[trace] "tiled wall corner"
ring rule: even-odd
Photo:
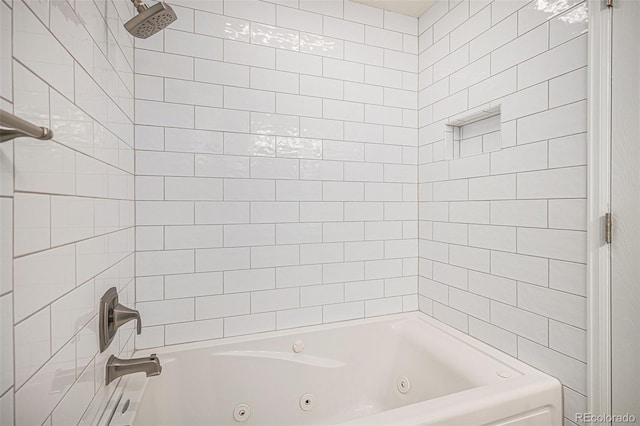
[[[418,60],[417,20],[348,1],[275,3],[263,1],[177,2],[178,21],[162,33],[147,40],[136,40],[136,145],[137,305],[143,315],[145,327],[136,344],[140,348],[417,310],[417,74]]]
[[[494,1],[463,0],[454,2],[440,0],[419,19],[419,264],[419,309],[561,379],[564,385],[566,419],[574,418],[571,413],[584,408],[586,401],[586,129],[587,4],[577,0],[549,3],[522,0]],[[445,160],[445,125],[467,115],[500,106],[502,148],[494,152],[473,154]]]
[[[98,336],[97,301],[107,288],[117,286],[123,303],[134,304],[134,266],[133,41],[121,26],[134,12],[128,0],[80,1],[15,1],[0,1],[1,62],[0,107],[30,121],[52,128],[55,137],[49,141],[20,138],[0,145],[0,298],[1,331],[0,424],[76,425],[84,415],[91,420],[91,413],[85,413],[92,400],[103,400],[115,389],[104,385],[104,363],[111,353],[129,356],[134,349],[131,325],[120,331],[108,351],[98,355]]]

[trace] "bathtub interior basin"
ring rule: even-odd
[[[476,424],[561,425],[562,418],[560,382],[421,313],[411,313],[251,336],[148,350],[134,356],[157,352],[163,366],[162,375],[146,379],[142,374],[126,377],[118,386],[113,402],[103,416],[103,425],[229,425],[242,423],[247,425],[408,424]]]

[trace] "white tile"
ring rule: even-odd
[[[319,77],[307,76],[301,75],[300,80],[300,94],[305,95],[337,99],[343,99],[343,81],[335,79],[331,79]]]
[[[238,133],[226,133],[224,136],[224,154],[228,155],[265,156],[275,156],[275,136],[242,134]]]
[[[14,233],[15,237],[14,244],[14,252],[16,256],[21,255],[51,247],[51,242],[50,238],[51,232],[51,197],[47,195],[25,194],[16,194],[14,198]]]
[[[282,50],[276,50],[276,69],[286,71],[297,73],[322,76],[322,58],[317,56],[290,51]]]
[[[586,199],[577,199],[573,200],[549,200],[549,227],[562,229],[586,231],[587,225],[587,203]]]
[[[192,250],[174,250],[172,251],[142,252],[137,253],[136,258],[136,263],[137,273],[141,276],[146,276],[162,274],[181,273],[188,273],[193,272],[194,266],[194,255]]]
[[[222,199],[222,179],[179,177],[165,177],[165,200],[218,200]]]
[[[546,345],[548,341],[548,319],[544,317],[515,307],[492,301],[491,304],[491,323],[516,334],[540,343]]]
[[[484,177],[469,179],[469,200],[489,200],[512,199],[516,198],[516,176],[512,174],[498,176]]]
[[[500,276],[543,286],[547,286],[549,281],[549,274],[548,259],[543,258],[503,252],[493,251],[491,254],[491,273]]]
[[[359,103],[324,99],[323,102],[323,117],[329,119],[352,121],[364,121],[364,105]]]
[[[267,68],[275,68],[275,49],[271,47],[262,46],[244,43],[231,40],[224,40],[224,61],[244,65],[257,66]]]
[[[193,202],[167,201],[140,201],[136,203],[136,222],[141,225],[164,225],[171,224],[175,225],[184,224],[193,224]]]
[[[322,307],[309,307],[311,308],[290,309],[276,312],[276,319],[277,329],[284,329],[318,324],[322,324]]]
[[[468,333],[468,316],[464,313],[439,303],[435,302],[433,304],[433,316],[437,319],[463,332]]]
[[[389,298],[385,298],[365,301],[365,316],[368,317],[374,316],[385,315],[402,312],[402,297],[391,297]]]
[[[269,24],[275,24],[276,6],[273,4],[255,0],[246,0],[241,2],[230,0],[224,0],[224,14],[248,20],[266,23]]]
[[[549,140],[549,168],[576,166],[581,165],[586,165],[587,161],[587,136],[585,133],[560,138]]]
[[[397,88],[402,88],[402,72],[398,70],[394,70],[370,65],[365,65],[365,84]]]
[[[276,244],[288,244],[311,243],[315,243],[322,242],[322,224],[318,223],[290,223],[286,224],[276,224]]]
[[[303,222],[328,221],[339,221],[343,220],[343,203],[337,202],[308,202],[300,204],[300,220]]]
[[[258,68],[251,68],[251,88],[261,89],[279,92],[297,93],[299,89],[299,79],[297,74]]]
[[[587,98],[587,68],[585,67],[572,72],[560,76],[549,81],[549,107],[552,108],[574,102],[583,100]]]
[[[73,58],[56,39],[27,8],[23,3],[16,3],[13,12],[13,27],[14,31],[13,40],[14,53],[21,62],[32,69],[46,81],[63,93],[67,97],[72,98],[74,93],[73,68]],[[38,39],[38,43],[33,43],[34,37]]]
[[[166,226],[164,239],[165,243],[164,248],[168,250],[175,249],[208,248],[222,247],[222,227],[218,225],[201,225],[199,226]]]
[[[473,40],[491,27],[491,7],[486,7],[453,30],[450,35],[450,41],[452,49],[456,49],[461,46]],[[470,2],[469,1],[471,7],[482,3],[476,0],[475,0]]]
[[[586,197],[586,167],[573,167],[567,168],[523,173],[518,175],[517,190],[518,198],[526,199],[529,198],[582,198]]]
[[[365,279],[372,279],[389,278],[402,276],[402,259],[389,259],[387,260],[374,260],[365,262]]]
[[[248,268],[250,264],[250,248],[222,248],[218,249],[196,250],[196,272],[211,271],[217,271]]]
[[[50,349],[50,342],[51,336],[50,311],[48,307],[15,326],[14,330],[15,344],[14,348],[15,352],[15,383],[16,387],[22,386],[49,358],[51,354]]]
[[[187,79],[193,78],[193,59],[189,57],[140,49],[136,50],[136,72],[142,74],[154,75],[164,77]]]
[[[2,357],[0,360],[0,364],[2,368],[0,372],[0,391],[4,392],[10,388],[14,383],[14,349],[13,304],[12,295],[8,294],[0,297],[0,316],[2,320],[1,326],[2,334],[0,338],[0,353]],[[37,344],[35,340],[30,344]],[[6,414],[3,407],[3,415]],[[28,336],[29,339],[34,336]]]
[[[34,254],[16,259],[14,263],[14,307],[16,320],[20,320],[53,301],[58,297],[75,287],[75,247],[71,245]]]
[[[301,181],[288,179],[290,180],[278,180],[276,187],[276,199],[279,201],[318,201],[322,199],[322,189],[323,183],[318,181]]]
[[[300,120],[300,135],[304,137],[324,139],[342,139],[343,131],[343,126],[341,121],[325,119],[320,119],[301,117]]]
[[[586,101],[582,101],[557,108],[527,117],[518,120],[518,143],[522,144],[538,140],[547,139],[584,132],[586,131]],[[566,117],[573,117],[568,121]]]
[[[276,288],[295,287],[318,284],[322,284],[322,265],[304,265],[302,266],[296,266],[280,267],[276,268]]]
[[[352,81],[363,83],[364,81],[364,65],[332,58],[323,58],[323,77]]]
[[[224,336],[227,337],[261,332],[275,330],[276,326],[276,320],[275,313],[271,312],[269,313],[265,313],[239,316],[235,317],[225,318],[224,325]]]
[[[195,204],[195,223],[198,224],[249,223],[249,203],[241,202],[203,202]]]
[[[215,85],[172,79],[165,79],[165,101],[170,102],[201,105],[204,106],[222,106],[222,87]]]
[[[586,263],[587,254],[586,251],[586,232],[578,231],[552,230],[523,228],[518,228],[518,252],[520,253],[557,259],[577,262]]]
[[[164,52],[171,53],[192,57],[199,57],[207,59],[221,60],[223,52],[223,43],[220,39],[198,34],[181,31],[175,31],[168,28],[164,34]]]
[[[565,262],[557,260],[549,260],[549,287],[563,291],[579,295],[586,296],[587,292],[587,270],[586,265],[569,262]]]
[[[529,227],[547,227],[547,202],[544,200],[519,200],[517,201],[491,201],[491,223],[498,225],[526,226]]]
[[[224,84],[242,87],[249,87],[250,68],[247,66],[223,62],[200,59],[195,59],[195,80],[210,83]]]
[[[15,163],[15,190],[64,194],[75,194],[75,155],[73,151],[56,143],[48,141],[39,141],[23,140],[14,147]]]
[[[227,16],[209,13],[203,11],[195,10],[195,32],[221,38],[225,38],[242,41],[249,42],[250,38],[250,24],[248,21],[237,19]]]
[[[514,305],[516,304],[516,281],[489,274],[473,271],[469,271],[469,281],[468,285],[469,291],[507,304]]]
[[[371,299],[383,297],[384,291],[384,280],[368,280],[366,281],[358,281],[345,283],[345,301],[353,301]]]
[[[518,87],[523,88],[585,66],[587,59],[587,38],[585,34],[564,44],[558,46],[542,54],[532,58],[518,66]]]
[[[565,385],[583,394],[586,394],[587,384],[587,369],[586,364],[540,345],[523,339],[519,339],[518,344],[518,355],[520,359],[547,373],[557,377]]]
[[[343,261],[344,254],[343,253],[343,243],[322,243],[318,244],[306,244],[300,246],[300,264],[311,264],[335,262]]]
[[[365,44],[355,43],[349,41],[344,44],[344,60],[373,65],[382,66],[383,62],[383,52],[382,48],[374,46],[369,46]]]
[[[223,320],[206,320],[204,321],[199,321],[175,324],[170,324],[165,327],[165,344],[167,345],[199,341],[223,337]]]
[[[224,289],[225,293],[236,293],[250,291],[271,289],[275,288],[275,269],[271,268],[264,269],[243,270],[233,271],[224,271]]]
[[[364,317],[364,302],[358,301],[354,302],[328,305],[323,306],[323,322],[327,323],[331,322],[342,321]]]
[[[474,318],[469,318],[469,334],[474,337],[499,349],[515,357],[517,353],[517,339],[516,335],[505,330],[478,319]]]
[[[250,125],[250,116],[248,111],[242,111],[204,107],[196,107],[195,112],[195,126],[197,129],[212,130],[218,130],[238,132],[248,132]],[[264,98],[261,103],[253,105],[254,107],[271,109],[270,101]]]
[[[319,34],[322,33],[322,16],[318,14],[283,6],[276,6],[276,21],[278,26]]]
[[[93,281],[89,281],[56,301],[51,306],[51,346],[54,353],[70,340],[73,336],[77,334],[80,330],[94,314],[95,301],[94,298],[94,285]]]
[[[515,252],[516,250],[516,229],[512,227],[481,225],[469,225],[469,245],[477,247],[497,250]]]
[[[59,371],[73,371],[75,367],[75,344],[70,343],[50,359],[15,395],[15,416],[17,424],[42,424],[47,418],[64,395],[71,387],[75,379],[75,373],[61,377]],[[59,392],[50,392],[52,388],[59,389]],[[34,400],[38,400],[40,404],[33,405]]]
[[[402,126],[402,110],[397,108],[373,105],[365,105],[365,122],[369,123],[391,125]]]
[[[449,206],[449,220],[453,222],[468,223],[488,224],[490,216],[490,207],[489,202],[483,201],[470,201],[466,202],[462,201],[460,202],[451,202]]]
[[[504,149],[491,154],[491,174],[501,174],[534,170],[541,170],[546,168],[547,162],[547,154],[548,150],[546,142],[538,142]]]
[[[369,26],[365,26],[365,44],[402,51],[402,34],[397,32]]]
[[[287,289],[282,289],[252,292],[251,295],[251,312],[254,313],[266,312],[287,309],[297,308],[300,300],[299,291],[297,288],[291,288]]]
[[[300,289],[300,303],[301,307],[324,305],[334,303],[342,302],[344,295],[344,284],[326,284],[328,285],[312,286],[305,286]]]
[[[328,57],[342,59],[344,55],[344,41],[328,37],[306,33],[300,33],[300,52],[301,52]]]
[[[218,294],[222,293],[222,273],[217,272],[191,274],[169,275],[164,278],[164,295],[167,299],[193,297]]]
[[[379,8],[363,4],[353,1],[348,0],[344,2],[344,19],[378,27],[383,27],[383,11]]]
[[[364,201],[364,184],[361,182],[323,182],[323,201]]]
[[[264,245],[271,245],[275,244],[275,225],[224,225],[224,243],[225,247]]]
[[[280,93],[276,93],[276,112],[280,114],[287,114],[321,118],[322,116],[322,99],[314,97],[294,95]]]
[[[343,163],[338,161],[314,160],[302,160],[300,163],[300,175],[301,179],[324,180],[343,180]]]
[[[271,246],[259,247],[251,247],[251,263],[252,267],[257,268],[294,265],[299,265],[299,245],[280,245],[275,247]]]
[[[550,21],[550,46],[553,47],[565,42],[587,32],[588,30],[588,13],[587,4],[583,2],[583,4],[557,17]]]
[[[470,60],[473,61],[493,51],[517,37],[517,15],[513,15],[497,24],[495,19],[491,28],[470,41]],[[499,4],[492,5],[492,9],[502,6],[509,5],[513,5],[518,4],[515,2],[499,2]],[[495,14],[495,10],[491,11]]]
[[[323,34],[332,37],[344,40],[349,40],[355,42],[364,43],[364,25],[357,23],[325,16],[323,19]]]
[[[300,9],[311,11],[325,15],[336,16],[334,17],[343,18],[343,1],[337,0],[299,0],[299,5]]]

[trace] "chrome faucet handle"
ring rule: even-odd
[[[141,318],[139,311],[125,307],[118,302],[113,309],[113,322],[116,329],[128,322],[132,320],[136,320],[137,324],[137,334],[140,335],[142,331],[142,327]]]

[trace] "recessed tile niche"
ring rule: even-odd
[[[467,115],[460,116],[456,119],[446,124],[445,129],[445,159],[452,159],[471,156],[500,150],[502,146],[501,126],[500,105],[493,108],[471,113]]]

